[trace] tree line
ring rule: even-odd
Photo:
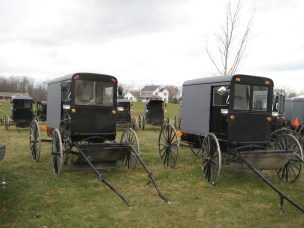
[[[8,77],[0,76],[0,92],[10,92],[23,93],[27,93],[36,101],[46,101],[47,99],[47,84],[46,82],[42,82],[38,83],[34,81],[34,79],[27,76],[12,76]]]

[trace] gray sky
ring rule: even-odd
[[[120,82],[140,86],[147,84],[172,84],[180,86],[187,79],[216,75],[215,69],[209,60],[205,52],[205,40],[214,51],[214,33],[219,32],[224,18],[224,6],[226,1],[220,0],[207,1],[201,0],[58,0],[0,0],[0,75],[26,75],[41,81],[53,78],[74,72],[90,72],[110,74],[116,76]],[[300,0],[248,0],[243,2],[243,21],[247,21],[254,4],[256,11],[250,41],[247,48],[247,56],[237,73],[257,75],[273,78],[276,87],[289,88],[299,91],[303,90],[304,78],[304,1]]]

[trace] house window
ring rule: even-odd
[[[164,96],[167,96],[167,93],[164,93]]]

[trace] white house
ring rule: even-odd
[[[140,92],[138,99],[144,102],[155,99],[162,100],[166,103],[168,103],[169,97],[169,91],[165,88],[163,88],[159,86],[145,86]]]
[[[130,100],[132,102],[137,102],[138,101],[137,97],[139,96],[139,92],[128,92],[124,95],[124,99]]]

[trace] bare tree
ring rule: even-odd
[[[220,75],[231,75],[236,73],[240,64],[244,57],[245,52],[247,43],[249,39],[249,35],[251,30],[254,17],[255,9],[253,12],[247,23],[243,32],[238,34],[241,20],[242,1],[238,0],[236,5],[233,7],[230,0],[227,1],[224,24],[222,25],[222,29],[220,33],[216,33],[215,36],[217,43],[217,56],[210,52],[206,40],[206,51],[209,58],[215,67],[217,71]]]
[[[179,87],[178,87],[174,85],[170,85],[165,87],[168,89],[169,93],[168,101],[171,102],[172,102],[175,100],[173,99],[178,100],[179,98],[180,91]]]

